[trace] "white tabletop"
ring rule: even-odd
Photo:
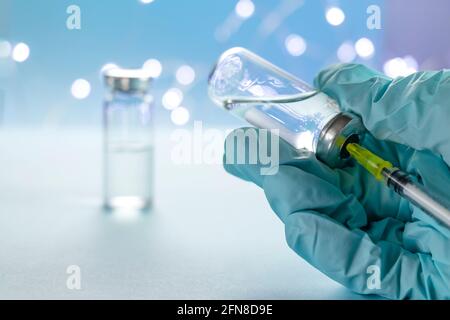
[[[314,269],[289,249],[285,242],[283,226],[266,202],[263,192],[255,185],[241,181],[226,174],[220,165],[174,165],[170,160],[171,143],[167,134],[159,133],[156,146],[156,208],[150,213],[127,216],[102,212],[101,204],[101,132],[93,130],[55,131],[1,129],[0,134],[0,298],[124,299],[362,299]],[[81,290],[68,290],[66,268],[75,264],[81,268]]]

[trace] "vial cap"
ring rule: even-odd
[[[114,90],[125,92],[146,92],[149,84],[152,78],[151,74],[148,70],[144,69],[133,69],[113,68],[106,70],[103,74],[104,80],[106,86]]]

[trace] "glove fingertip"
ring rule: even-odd
[[[254,154],[257,149],[252,148],[252,143],[249,141],[252,140],[254,144],[259,142],[255,140],[259,133],[259,129],[252,127],[246,127],[233,130],[225,139],[224,147],[223,166],[226,172],[243,180],[253,182],[259,186],[261,186],[263,181],[263,176],[260,172],[264,172],[257,158],[259,153]],[[249,134],[249,139],[245,138],[247,133]]]

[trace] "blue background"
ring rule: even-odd
[[[100,124],[103,88],[99,71],[104,64],[112,62],[124,67],[140,67],[147,59],[155,58],[161,61],[164,69],[161,77],[154,82],[153,91],[159,104],[157,120],[160,125],[171,125],[169,112],[160,106],[160,99],[165,90],[176,84],[174,76],[176,69],[185,63],[194,67],[198,75],[194,85],[184,89],[186,98],[183,104],[191,113],[190,124],[195,120],[203,120],[211,124],[228,123],[239,123],[210,103],[206,95],[206,80],[209,70],[222,51],[234,46],[243,46],[248,48],[304,79],[310,82],[321,68],[331,63],[337,62],[336,51],[340,44],[347,40],[355,41],[361,37],[369,37],[375,44],[377,52],[373,59],[364,62],[376,67],[380,66],[383,30],[368,30],[366,26],[366,9],[374,0],[346,1],[315,1],[307,0],[289,15],[273,33],[265,35],[260,32],[261,25],[269,13],[279,11],[282,5],[299,3],[303,1],[279,1],[273,0],[255,1],[255,13],[226,41],[217,41],[214,35],[218,27],[233,13],[237,1],[206,1],[156,0],[152,3],[145,5],[136,0],[111,1],[103,0],[47,0],[43,1],[4,0],[3,9],[0,15],[8,23],[3,23],[3,37],[12,43],[26,42],[32,50],[29,59],[23,63],[3,62],[0,66],[3,75],[1,83],[6,93],[6,101],[3,112],[3,125],[28,126],[95,126]],[[284,47],[284,40],[290,33],[297,33],[305,39],[308,45],[306,53],[299,57],[290,56]],[[85,78],[93,85],[91,94],[86,100],[76,100],[71,96],[70,89],[72,82],[78,78]],[[327,6],[337,4],[346,12],[346,21],[341,25],[335,28],[326,22],[325,13]],[[67,30],[66,25],[66,7],[76,3],[81,9],[81,30]],[[374,2],[383,8],[383,1]]]
[[[206,96],[206,78],[211,67],[222,51],[234,46],[245,46],[310,83],[320,69],[337,61],[336,50],[345,41],[355,41],[363,36],[371,39],[375,45],[375,55],[369,60],[355,60],[381,70],[386,59],[398,56],[413,55],[419,63],[419,69],[435,69],[450,66],[450,43],[445,32],[450,26],[446,13],[450,11],[450,2],[443,0],[435,0],[432,6],[421,0],[401,0],[388,2],[369,0],[314,1],[310,0],[255,0],[255,13],[248,19],[225,41],[217,41],[215,31],[233,14],[237,0],[207,1],[156,0],[150,4],[144,5],[138,0],[109,1],[105,0],[47,0],[43,1],[1,0],[0,5],[0,39],[6,39],[12,43],[25,42],[30,46],[31,56],[23,63],[16,63],[10,59],[0,59],[0,119],[3,126],[65,127],[70,126],[100,126],[103,89],[100,74],[101,67],[107,63],[115,63],[123,67],[140,67],[147,59],[155,58],[161,61],[164,69],[161,77],[154,82],[152,90],[157,102],[157,123],[161,126],[174,126],[170,120],[170,112],[161,107],[161,96],[169,88],[175,86],[183,89],[185,96],[183,104],[192,114],[188,126],[196,120],[203,120],[207,125],[228,124],[239,125],[238,121],[214,106]],[[292,33],[299,34],[306,40],[308,47],[304,55],[297,57],[289,55],[284,45],[285,38]],[[187,63],[195,68],[197,75],[195,83],[189,87],[177,86],[174,75],[178,67]],[[262,34],[261,27],[268,15],[289,6],[293,7],[272,34]],[[92,92],[86,100],[75,100],[70,93],[71,84],[78,78],[88,79],[92,86]],[[373,3],[381,7],[382,30],[370,30],[366,27],[367,7]],[[346,15],[346,21],[336,28],[328,24],[325,18],[325,10],[333,4],[342,8]],[[68,30],[66,26],[67,8],[71,3],[81,7],[81,30]]]

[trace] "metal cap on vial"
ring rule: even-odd
[[[112,89],[124,92],[147,92],[148,86],[152,79],[151,74],[148,70],[144,69],[131,69],[114,68],[106,70],[103,74],[104,80],[106,85]]]

